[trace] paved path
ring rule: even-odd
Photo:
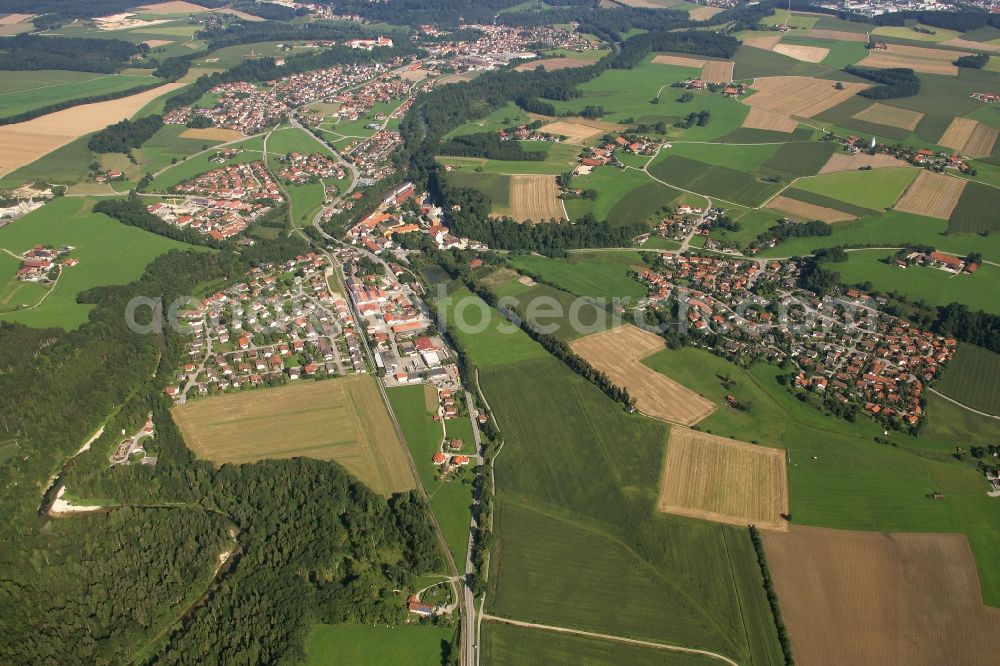
[[[516,626],[584,637],[589,638],[681,653],[706,656],[733,666],[740,666],[737,662],[721,654],[706,650],[628,638],[562,627],[525,622],[491,615],[483,614],[483,618],[487,620]]]

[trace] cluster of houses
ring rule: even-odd
[[[659,267],[643,271],[638,277],[650,286],[648,297],[640,306],[650,308],[678,306],[681,319],[696,338],[709,333],[721,336],[721,343],[709,346],[712,350],[735,360],[765,360],[776,363],[790,362],[796,370],[792,388],[814,392],[835,403],[878,416],[884,422],[915,428],[924,416],[921,399],[925,384],[935,378],[954,354],[956,342],[879,312],[880,302],[851,288],[843,297],[819,296],[796,287],[801,264],[790,260],[761,262],[734,258],[711,258],[664,252]]]
[[[278,173],[278,178],[289,183],[299,184],[319,181],[328,178],[341,179],[345,177],[344,170],[340,164],[328,156],[318,152],[307,154],[292,152],[278,158],[282,165]]]
[[[147,206],[147,210],[169,224],[182,228],[192,228],[217,240],[223,240],[242,233],[253,221],[281,204],[284,200],[277,185],[261,161],[254,161],[219,168],[201,174],[171,188],[172,192],[186,196],[178,200],[165,200]]]
[[[133,459],[133,454],[141,454],[142,457],[137,461],[141,464],[155,465],[158,458],[147,454],[145,441],[154,438],[154,422],[152,413],[150,412],[143,426],[132,435],[121,440],[111,455],[110,460],[111,465],[129,464]],[[124,428],[121,435],[125,435]]]
[[[20,255],[21,265],[15,276],[19,281],[46,284],[52,283],[54,271],[57,275],[63,267],[72,267],[79,263],[78,259],[64,256],[71,252],[75,247],[66,245],[56,248],[41,245],[37,245]],[[60,257],[64,257],[62,261],[58,261]]]
[[[623,135],[619,135],[612,140],[600,146],[586,147],[578,157],[578,164],[573,171],[574,175],[587,175],[596,167],[610,164],[621,168],[625,165],[616,157],[616,151],[639,155],[654,155],[659,148],[669,148],[672,144],[646,136],[627,137]]]
[[[393,239],[397,234],[420,233],[430,236],[439,249],[487,249],[486,245],[480,242],[454,236],[449,231],[442,223],[443,210],[429,203],[429,195],[425,192],[418,196],[412,183],[406,182],[386,196],[376,210],[360,219],[347,233],[347,239],[352,243],[363,247],[374,254],[397,247]],[[416,199],[417,211],[405,210],[400,205],[412,198]]]
[[[208,118],[213,126],[237,130],[247,134],[254,134],[277,123],[279,119],[292,113],[297,107],[318,101],[346,102],[342,117],[356,119],[363,108],[361,100],[382,101],[378,86],[362,86],[372,90],[361,97],[349,93],[342,101],[340,97],[344,89],[371,81],[380,75],[388,77],[387,70],[392,64],[375,63],[360,65],[346,65],[288,75],[278,80],[256,84],[243,81],[222,83],[212,88],[207,94],[215,101],[211,107],[189,106],[173,110],[164,116],[164,122],[171,124],[186,124],[196,117]]]
[[[182,313],[181,317],[194,334],[188,349],[188,360],[177,376],[177,383],[166,388],[166,394],[181,402],[193,395],[205,395],[262,386],[277,385],[307,377],[318,378],[366,372],[364,358],[348,303],[328,285],[333,269],[328,259],[315,253],[309,253],[280,264],[266,264],[249,272],[246,280],[204,298],[195,309]]]
[[[721,90],[722,96],[736,98],[749,92],[749,85],[744,83],[736,82],[725,83]],[[707,89],[718,90],[718,84],[707,82],[699,78],[692,78],[680,82],[680,86],[688,90],[702,90]]]
[[[955,274],[973,274],[979,269],[978,263],[965,257],[961,257],[936,251],[930,252],[914,252],[902,253],[888,258],[889,263],[905,269],[911,265],[934,267]]]
[[[870,155],[879,154],[889,155],[918,166],[941,172],[948,168],[954,168],[963,173],[969,172],[971,168],[964,157],[958,153],[938,152],[928,149],[919,149],[914,147],[897,144],[893,145],[877,143],[874,138],[868,143],[856,136],[841,137],[828,132],[826,139],[840,142],[848,152],[854,153],[865,152]]]
[[[971,92],[970,97],[981,101],[987,103],[996,103],[1000,102],[1000,95],[995,94],[991,93],[987,93]]]
[[[465,25],[480,35],[473,41],[435,41],[422,44],[423,48],[453,71],[458,72],[492,69],[506,65],[515,60],[535,58],[538,44],[544,44],[551,48],[560,48],[582,52],[596,47],[582,35],[575,32],[575,24],[570,30],[547,25],[529,26],[485,25]],[[433,33],[425,31],[428,35]]]
[[[389,162],[389,156],[402,145],[402,139],[400,133],[395,130],[380,130],[367,139],[362,140],[344,153],[345,157],[350,160],[357,169],[360,177],[371,182],[382,180],[393,173],[395,169]]]

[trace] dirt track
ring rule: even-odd
[[[788,533],[763,533],[766,553],[797,663],[816,665],[873,664],[905,664],[909,666],[937,666],[943,664],[996,664],[996,637],[1000,632],[1000,609],[984,607],[978,571],[966,536],[958,534],[891,534],[834,530],[793,525]]]

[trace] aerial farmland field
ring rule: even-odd
[[[1000,230],[1000,220],[996,213],[1000,206],[1000,189],[970,181],[965,188],[952,212],[949,222],[948,229],[950,233],[961,234],[976,234],[987,233]]]
[[[575,253],[566,260],[558,261],[538,255],[524,255],[514,258],[513,263],[515,268],[539,275],[544,279],[571,293],[594,298],[625,298],[638,299],[646,294],[646,287],[629,276],[629,272],[643,266],[641,257],[637,253],[625,251],[620,253],[608,252]]]
[[[969,344],[961,343],[958,351],[946,369],[936,389],[953,399],[989,414],[1000,416],[1000,354]]]
[[[14,115],[59,102],[126,90],[142,86],[155,84],[160,80],[151,76],[133,75],[104,75],[91,72],[79,72],[60,70],[38,70],[29,72],[17,71],[8,71],[0,72],[0,118]]]
[[[411,489],[415,486],[402,446],[372,378],[368,374],[320,381],[303,381],[289,386],[223,395],[188,402],[175,408],[173,416],[189,448],[198,456],[218,463],[246,463],[264,459],[286,458],[303,456],[336,461],[377,492],[388,495],[394,492]]]

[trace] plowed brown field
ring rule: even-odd
[[[665,348],[663,338],[632,325],[626,325],[607,331],[591,334],[570,343],[572,348],[596,368],[606,373],[614,384],[626,388],[635,400],[637,408],[645,414],[675,423],[691,425],[703,419],[716,409],[717,405],[664,375],[651,369],[640,362],[644,358]]]
[[[753,524],[762,529],[788,530],[788,522],[781,516],[788,513],[788,488],[784,450],[754,445],[701,432],[675,425],[671,428],[657,506],[660,511],[731,524],[742,525]]]
[[[901,211],[945,220],[949,219],[965,188],[966,181],[955,177],[951,177],[926,170],[922,170],[893,207],[897,210]]]
[[[819,171],[820,175],[833,172],[857,170],[863,167],[880,168],[903,167],[908,165],[908,163],[890,155],[879,153],[872,155],[864,153],[851,154],[845,153],[834,153]]]
[[[1000,609],[984,607],[977,566],[965,534],[893,534],[845,531],[793,525],[788,533],[762,533],[767,558],[797,663],[818,665],[875,664],[918,666],[937,666],[943,664],[984,665],[996,663],[996,636],[1000,634]]]

